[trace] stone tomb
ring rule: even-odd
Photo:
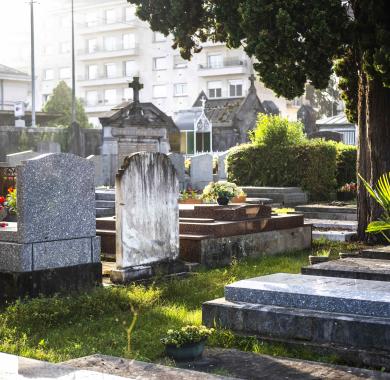
[[[95,200],[93,171],[93,164],[85,159],[69,154],[59,154],[44,155],[26,161],[17,167],[17,183],[18,223],[10,223],[8,227],[0,229],[0,299],[16,298],[27,295],[32,296],[85,289],[101,283],[100,238],[96,237],[95,220]]]
[[[276,340],[320,348],[322,350],[330,350],[342,357],[352,359],[355,364],[384,367],[388,368],[390,364],[390,284],[385,282],[343,278],[280,273],[236,282],[225,287],[225,298],[207,302],[203,306],[203,323],[209,326],[217,325],[243,334],[254,335],[267,339]]]
[[[213,182],[213,155],[205,153],[206,154],[202,154],[196,155],[191,158],[191,169],[190,167],[191,185],[193,189],[199,190],[203,190],[205,186],[206,186],[211,182]]]
[[[172,262],[178,258],[179,252],[179,214],[178,201],[179,185],[176,171],[168,157],[162,153],[140,152],[126,158],[121,169],[117,175],[116,182],[116,269],[112,273],[111,278],[113,282],[125,283],[140,277],[153,275],[153,269],[151,264],[161,262]]]

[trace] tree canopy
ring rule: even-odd
[[[72,122],[72,93],[70,88],[64,81],[60,81],[47,102],[46,103],[43,108],[45,112],[62,114],[62,116],[57,119],[52,123],[56,125],[70,126]],[[83,105],[80,99],[76,99],[76,118],[81,128],[89,128],[90,124]]]
[[[303,94],[307,82],[319,90],[327,87],[334,63],[337,59],[337,74],[342,77],[340,86],[344,93],[350,119],[356,121],[357,113],[357,71],[362,68],[370,75],[379,76],[385,86],[390,86],[390,12],[388,0],[318,0],[314,1],[300,0],[127,0],[131,3],[137,5],[137,15],[143,20],[149,22],[152,29],[174,37],[174,48],[179,48],[183,58],[190,59],[193,54],[201,50],[201,44],[207,40],[226,42],[228,47],[235,48],[243,46],[247,54],[257,60],[254,67],[263,83],[278,95],[291,99]]]

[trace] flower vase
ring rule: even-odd
[[[225,206],[227,206],[229,204],[230,198],[225,196],[221,196],[217,198],[217,201],[218,205]]]

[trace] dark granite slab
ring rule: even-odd
[[[390,260],[390,246],[384,246],[386,247],[381,247],[363,250],[360,255],[364,258],[373,259],[387,260]]]
[[[358,279],[378,281],[390,281],[390,260],[365,259],[363,258],[345,258],[338,260],[330,261],[302,268],[300,273],[307,275],[312,275],[332,277],[336,277]]]
[[[373,281],[354,279],[335,278],[320,276],[305,276],[297,274],[287,274],[280,273],[237,282],[225,287],[225,297],[227,301],[287,307],[356,315],[364,315],[390,318],[390,284],[379,281]]]

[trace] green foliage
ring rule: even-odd
[[[174,330],[172,329],[168,330],[166,336],[161,339],[161,343],[165,345],[173,345],[177,347],[180,347],[186,344],[193,343],[197,343],[202,341],[208,338],[214,333],[214,329],[210,329],[203,325],[199,326],[193,325],[194,326],[185,326],[179,329]]]
[[[363,183],[371,197],[380,205],[383,211],[382,215],[379,220],[371,222],[368,226],[366,230],[367,233],[379,234],[380,233],[384,236],[386,240],[390,243],[390,238],[388,235],[388,231],[390,231],[390,172],[382,175],[376,183],[375,188],[370,185],[364,178],[359,175],[359,177]]]
[[[62,116],[57,119],[48,126],[52,127],[57,126],[65,126],[70,127],[72,120],[72,94],[71,90],[68,86],[64,81],[60,81],[56,88],[53,91],[52,95],[44,106],[44,111],[49,113],[53,113],[62,114]],[[76,99],[76,119],[80,125],[81,128],[87,128],[91,127],[88,120],[84,107],[80,99]]]
[[[336,148],[334,143],[321,140],[308,140],[298,145],[286,146],[280,148],[277,146],[257,145],[245,144],[231,149],[227,158],[228,176],[229,180],[243,186],[299,186],[309,193],[311,200],[323,200],[330,199],[336,188]]]
[[[304,128],[302,123],[298,122],[292,122],[285,118],[279,116],[260,114],[259,113],[256,127],[254,130],[249,132],[249,138],[253,144],[279,147],[279,148],[287,146],[296,145],[303,142],[305,138],[304,135]]]
[[[339,188],[348,183],[357,183],[357,148],[354,146],[347,145],[340,143],[336,144],[337,154],[337,173],[336,177],[337,181],[337,187]]]
[[[210,200],[216,201],[220,197],[226,197],[231,199],[237,196],[243,195],[242,189],[238,187],[235,183],[225,182],[227,181],[221,181],[217,182],[212,182],[207,185],[203,191],[202,199],[206,200]]]

